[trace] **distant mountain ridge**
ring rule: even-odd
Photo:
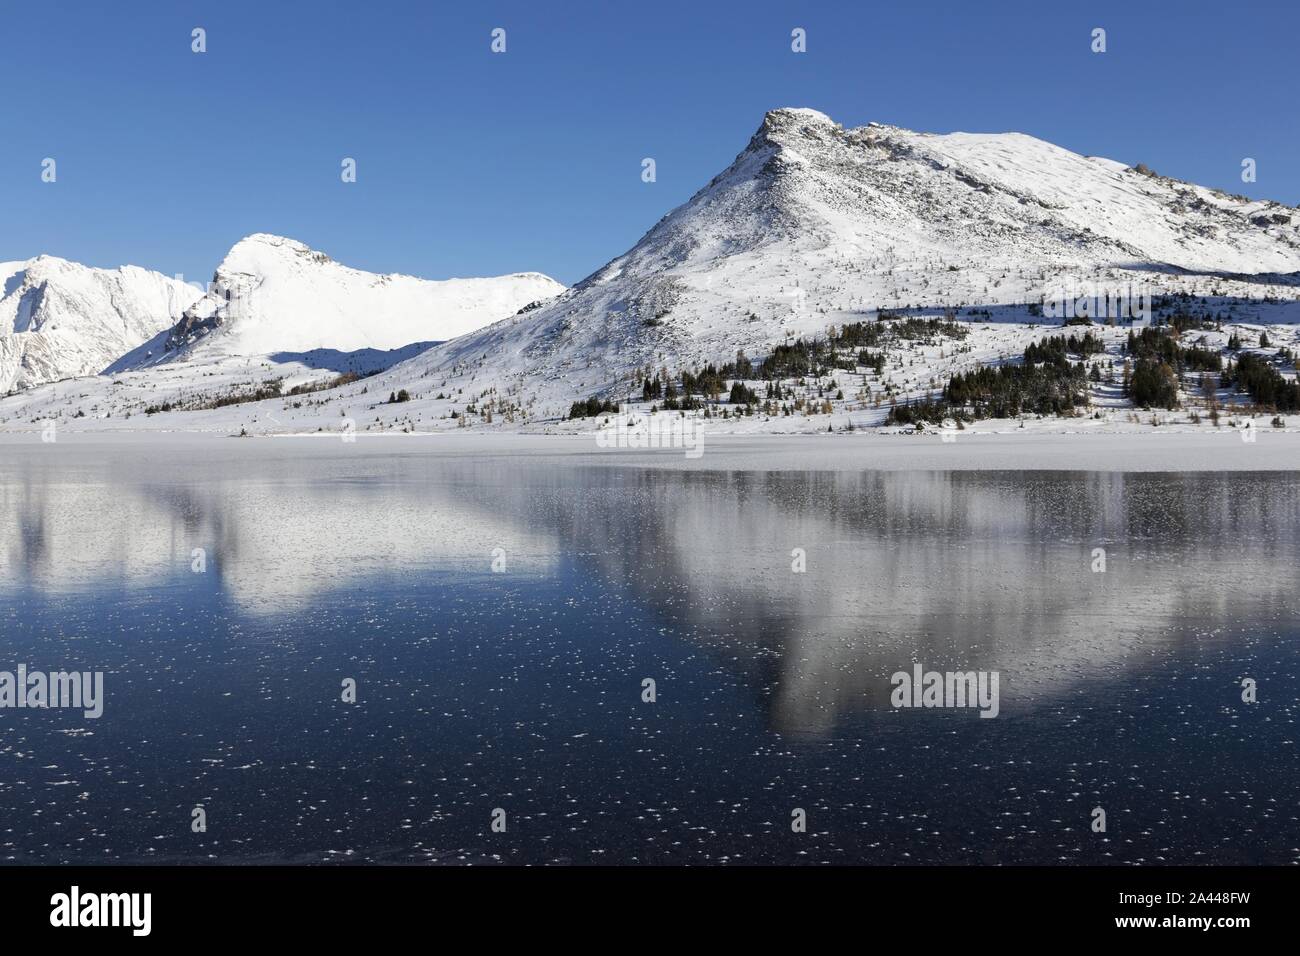
[[[202,293],[198,289],[161,274],[129,265],[113,270],[93,268],[44,254],[22,262],[0,263],[0,393],[70,377],[96,374],[124,353],[171,326]]]
[[[734,360],[740,350],[756,362],[796,338],[825,337],[828,329],[898,315],[963,320],[964,332],[936,342],[890,334],[888,367],[868,374],[877,361],[840,356],[844,382],[793,383],[840,425],[882,421],[891,402],[921,401],[940,391],[954,372],[1019,361],[1025,347],[1062,322],[1038,306],[1063,288],[1146,289],[1163,310],[1190,309],[1210,347],[1225,349],[1232,329],[1294,348],[1300,315],[1300,211],[1272,201],[1252,200],[1161,176],[1143,166],[1080,155],[1023,134],[921,133],[875,123],[848,130],[814,109],[771,110],[733,162],[624,252],[569,289],[537,273],[440,282],[360,272],[290,239],[258,233],[236,244],[216,271],[211,291],[184,306],[176,320],[109,366],[116,380],[78,386],[87,408],[117,424],[141,412],[160,428],[252,422],[267,430],[318,430],[355,417],[368,429],[462,428],[481,425],[551,429],[576,400],[642,401],[639,373],[682,372]],[[66,397],[33,395],[0,408],[17,426],[70,408]],[[271,412],[259,396],[311,385],[313,400],[281,402]],[[1122,328],[1104,331],[1111,362],[1123,366]],[[753,427],[785,427],[766,413]]]
[[[327,255],[294,240],[267,234],[254,234],[235,244],[217,269],[208,293],[188,307],[177,323],[148,347],[133,366],[233,355],[251,355],[315,350],[396,349],[414,342],[443,341],[474,330],[565,290],[561,283],[535,272],[485,278],[430,280],[397,274],[373,274],[341,265]]]
[[[293,239],[257,233],[238,242],[220,263],[207,290],[133,265],[114,270],[95,269],[50,256],[0,265],[0,393],[74,377],[146,368],[159,363],[328,349],[341,352],[399,349],[417,342],[445,341],[542,302],[565,290],[561,283],[535,272],[485,278],[430,280],[396,274],[378,275],[347,267]]]

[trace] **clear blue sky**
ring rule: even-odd
[[[1247,195],[1300,203],[1300,71],[1295,52],[1300,16],[1294,0],[1267,2],[847,2],[434,2],[72,1],[4,4],[6,37],[0,61],[0,261],[47,253],[106,267],[130,262],[203,282],[232,243],[258,230],[292,236],[362,269],[439,277],[539,270],[572,284],[624,249],[735,158],[769,107],[809,105],[849,126],[878,121],[924,130],[1023,131],[1065,146]],[[338,174],[343,156],[358,160],[358,183],[343,185]],[[47,156],[58,160],[58,183],[40,183],[40,163]],[[807,29],[808,53],[790,52],[790,30]],[[190,52],[193,27],[207,28],[208,53]],[[1257,159],[1258,183],[1240,182],[1241,159]],[[507,53],[490,53],[490,30],[507,30]],[[1090,32],[1105,27],[1109,51],[1091,54]],[[642,183],[640,161],[656,158],[658,182]]]

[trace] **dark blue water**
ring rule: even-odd
[[[1300,478],[1285,474],[679,472],[526,460],[316,454],[282,460],[258,450],[239,455],[14,457],[4,464],[1,667],[104,670],[107,702],[98,721],[68,710],[0,710],[0,857],[7,861],[436,862],[1300,863],[1300,767],[1295,746],[1300,656]],[[900,710],[890,706],[890,674],[918,662],[927,668],[996,670],[1002,679],[999,717],[981,720],[972,709]],[[1241,680],[1257,681],[1258,703],[1243,703]],[[1106,833],[1090,830],[1094,807],[1107,811]],[[343,679],[357,681],[358,702],[341,701]],[[806,811],[807,833],[791,832],[793,809]],[[207,832],[191,831],[191,811],[206,810]],[[804,549],[808,571],[792,572],[792,549]],[[1095,547],[1106,549],[1107,571],[1091,571]],[[191,571],[193,548],[206,550],[207,570]],[[642,702],[643,679],[655,680],[657,701]],[[494,809],[506,811],[506,832],[490,829]]]

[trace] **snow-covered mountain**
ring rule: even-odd
[[[112,270],[92,268],[51,256],[41,256],[22,262],[0,263],[0,393],[67,378],[98,373],[122,354],[170,327],[202,293],[181,281],[131,265]]]
[[[172,328],[115,365],[114,372],[165,362],[314,350],[396,349],[414,342],[446,340],[474,330],[562,292],[565,286],[540,273],[435,281],[397,274],[379,275],[347,267],[293,239],[257,233],[236,243],[217,269],[208,293],[188,308]]]
[[[1269,201],[1253,201],[1159,176],[1143,166],[1085,157],[1021,133],[936,135],[876,124],[848,130],[813,109],[772,110],[732,165],[652,228],[635,246],[547,305],[426,352],[390,373],[393,380],[429,378],[515,391],[541,415],[560,413],[570,401],[626,381],[636,368],[726,360],[740,348],[759,356],[790,336],[824,333],[827,326],[868,317],[883,308],[983,309],[1024,304],[1041,301],[1046,288],[1075,282],[1140,283],[1157,291],[1211,283],[1224,298],[1261,299],[1279,292],[1294,301],[1294,281],[1278,274],[1300,271],[1300,211]]]
[[[878,124],[847,130],[813,109],[770,111],[732,164],[625,252],[568,291],[538,274],[439,283],[357,272],[290,240],[257,234],[236,245],[217,272],[215,288],[168,330],[111,367],[113,375],[0,402],[0,429],[24,429],[51,417],[87,428],[317,433],[353,424],[362,433],[476,427],[576,430],[595,426],[582,420],[558,424],[577,398],[640,402],[639,370],[679,371],[731,360],[739,349],[758,361],[780,344],[892,313],[960,320],[961,334],[913,337],[886,333],[887,360],[877,369],[840,364],[825,380],[785,382],[784,407],[709,424],[732,431],[821,431],[884,426],[889,407],[933,397],[955,373],[1020,360],[1026,346],[1060,329],[1036,305],[1060,289],[1149,291],[1157,317],[1188,309],[1201,317],[1187,336],[1229,358],[1235,338],[1295,378],[1294,364],[1283,355],[1300,350],[1300,210],[1172,180],[1145,168],[1076,154],[1023,134],[926,134]],[[1098,427],[1138,425],[1119,383],[1128,329],[1097,325],[1110,374],[1090,387],[1087,411]],[[349,357],[336,350],[381,349],[444,338],[476,328],[435,346]],[[1214,401],[1237,408],[1232,387],[1222,386]],[[1205,391],[1200,379],[1182,383],[1183,390]]]

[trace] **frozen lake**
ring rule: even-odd
[[[696,462],[670,451],[597,453],[590,440],[215,439],[0,444],[0,670],[103,671],[104,716],[66,709],[0,709],[0,859],[16,862],[377,862],[1300,863],[1300,766],[1295,743],[1300,687],[1300,488],[1291,436],[1263,435],[1249,448],[1232,438],[1187,436],[1168,445],[992,436],[950,448],[933,439],[753,439],[712,448]],[[922,670],[997,673],[1000,698],[995,720],[970,707],[896,708],[891,675]],[[206,813],[206,832],[191,828],[196,806]],[[1094,809],[1105,810],[1106,832],[1093,832]],[[356,681],[356,703],[343,701],[344,681]],[[1256,702],[1243,701],[1243,680],[1255,682]]]

